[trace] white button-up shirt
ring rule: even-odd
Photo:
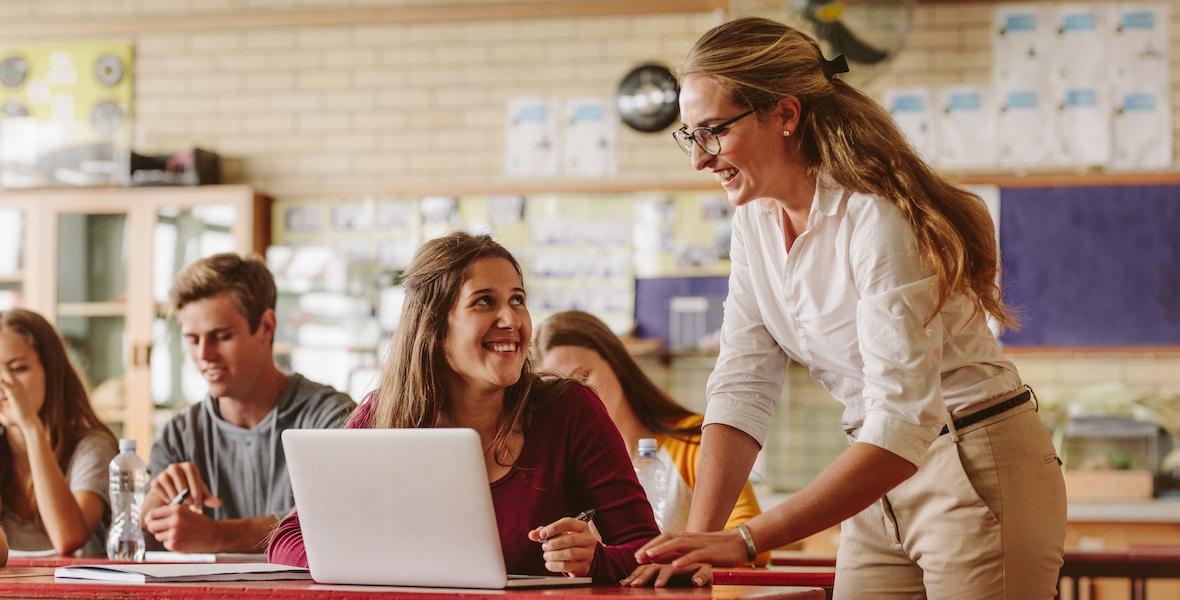
[[[933,270],[923,265],[911,226],[897,207],[872,195],[852,193],[821,176],[805,230],[787,252],[779,208],[769,201],[752,202],[736,209],[733,222],[729,294],[725,304],[719,357],[707,386],[706,424],[722,423],[743,431],[764,444],[772,413],[781,394],[788,359],[807,366],[814,377],[844,406],[843,428],[857,440],[885,448],[918,466],[947,418],[947,412],[969,412],[974,405],[1019,388],[1022,383],[1013,364],[1003,356],[982,311],[970,296],[952,296],[928,324],[937,299]]]

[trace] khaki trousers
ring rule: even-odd
[[[970,426],[938,437],[915,475],[842,525],[833,598],[837,600],[862,599],[1054,599],[1063,555],[1066,518],[1066,497],[1060,463],[1046,428],[1030,402]]]

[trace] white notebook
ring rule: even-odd
[[[309,570],[301,568],[267,563],[248,562],[244,563],[118,563],[63,566],[55,569],[54,576],[60,579],[76,579],[133,583],[262,580],[310,579]]]

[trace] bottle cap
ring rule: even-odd
[[[137,448],[136,440],[124,438],[119,440],[119,448],[120,452],[129,451],[134,452]]]
[[[657,440],[654,438],[642,438],[638,440],[638,450],[640,454],[653,454],[656,452],[657,444]]]

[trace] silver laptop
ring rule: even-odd
[[[474,429],[285,429],[282,438],[312,578],[319,583],[470,588],[540,587],[590,584],[589,577],[539,576],[511,576],[506,573],[480,439]]]

